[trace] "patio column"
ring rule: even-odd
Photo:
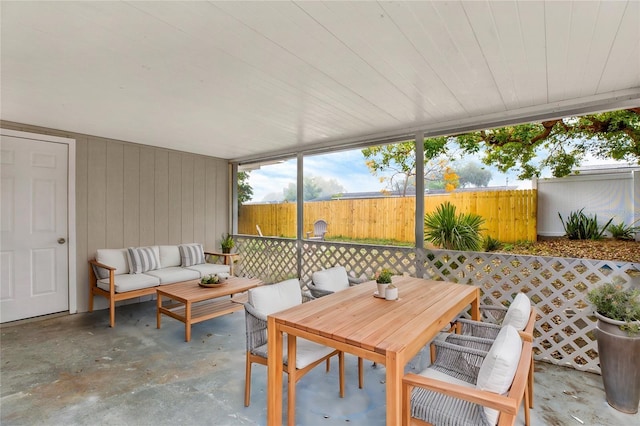
[[[297,153],[297,186],[296,190],[297,194],[297,232],[296,243],[297,251],[296,249],[297,269],[298,277],[301,277],[302,271],[302,239],[304,231],[304,191],[303,168],[303,153]]]
[[[418,132],[415,137],[416,173],[416,178],[415,183],[416,187],[415,202],[415,234],[416,260],[416,276],[421,279],[424,275],[425,252],[424,249],[424,196],[425,191],[424,176],[424,132]]]

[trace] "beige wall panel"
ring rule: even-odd
[[[153,149],[144,147],[140,147],[140,185],[138,205],[140,214],[138,224],[139,230],[140,246],[149,246],[155,243],[155,161],[155,154]]]
[[[190,155],[182,155],[182,183],[181,181],[182,187],[181,191],[182,203],[181,220],[182,224],[181,231],[181,238],[180,242],[185,243],[194,242],[194,236],[193,223],[194,213],[193,209],[194,203],[194,157]]]
[[[123,227],[124,231],[123,240],[123,247],[132,247],[141,246],[140,239],[140,205],[139,201],[140,193],[140,150],[138,146],[128,144],[124,146],[123,208]]]
[[[78,312],[85,312],[88,308],[88,267],[87,260],[93,258],[97,249],[160,244],[178,244],[191,239],[203,242],[208,249],[219,248],[220,233],[227,231],[228,222],[227,189],[227,161],[219,159],[177,152],[99,137],[17,123],[0,121],[0,126],[7,129],[72,138],[76,140],[76,211],[77,291]],[[94,309],[103,309],[108,306],[103,298],[94,298]],[[189,170],[183,179],[183,159]],[[183,221],[182,212],[191,216]],[[188,194],[183,201],[183,191]]]
[[[106,226],[108,231],[106,234],[106,243],[109,248],[119,248],[124,247],[123,199],[124,195],[124,154],[123,143],[107,142],[107,155],[106,159],[107,167],[106,196]]]
[[[87,249],[95,255],[95,250],[99,248],[107,248],[106,233],[107,228],[106,213],[106,208],[107,164],[106,159],[107,145],[105,141],[91,137],[88,140],[88,177],[87,181],[88,187],[87,201],[88,199],[87,212],[89,220],[88,224]]]
[[[178,244],[182,243],[182,220],[181,216],[182,210],[182,155],[178,153],[171,152],[169,155],[169,172],[168,189],[168,216],[169,220],[168,225],[169,244]]]
[[[206,249],[210,248],[206,245],[205,230],[205,206],[204,202],[206,194],[204,189],[205,179],[205,157],[194,157],[193,180],[193,198],[193,226],[194,242],[201,242]]]
[[[168,190],[169,186],[169,152],[165,151],[157,150],[155,154],[155,183],[154,192],[155,196],[154,203],[155,209],[154,213],[155,221],[154,225],[155,233],[155,244],[169,244],[169,194]]]
[[[217,185],[216,181],[217,177],[216,172],[216,165],[214,159],[207,159],[205,166],[205,192],[207,196],[205,200],[205,215],[207,219],[205,223],[205,247],[210,250],[215,250],[219,249],[216,231],[216,210],[219,206],[216,201],[217,189]]]

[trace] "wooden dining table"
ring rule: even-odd
[[[386,366],[386,425],[401,425],[401,388],[405,365],[430,341],[458,315],[470,305],[472,319],[480,319],[479,304],[480,292],[477,286],[407,277],[394,277],[393,282],[399,290],[399,300],[390,301],[375,297],[376,287],[375,281],[366,282],[350,288],[268,316],[268,334],[267,425],[278,426],[282,425],[283,333],[288,334],[288,365],[295,365],[295,341],[298,336]],[[288,425],[294,425],[293,416],[288,416]]]

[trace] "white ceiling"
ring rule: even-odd
[[[640,105],[640,1],[414,2],[0,2],[1,25],[1,118],[8,120],[238,160],[379,140],[424,130],[431,134]]]

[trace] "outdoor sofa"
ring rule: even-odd
[[[114,249],[97,249],[95,259],[89,260],[89,282],[90,286],[89,299],[89,312],[93,312],[93,302],[96,295],[104,297],[109,301],[110,317],[110,326],[115,327],[115,303],[122,300],[132,299],[148,295],[155,295],[157,287],[164,285],[195,280],[207,275],[216,274],[223,276],[229,276],[230,266],[226,265],[207,263],[206,258],[214,253],[205,252],[201,244],[183,244],[179,245],[159,245],[146,247]]]

